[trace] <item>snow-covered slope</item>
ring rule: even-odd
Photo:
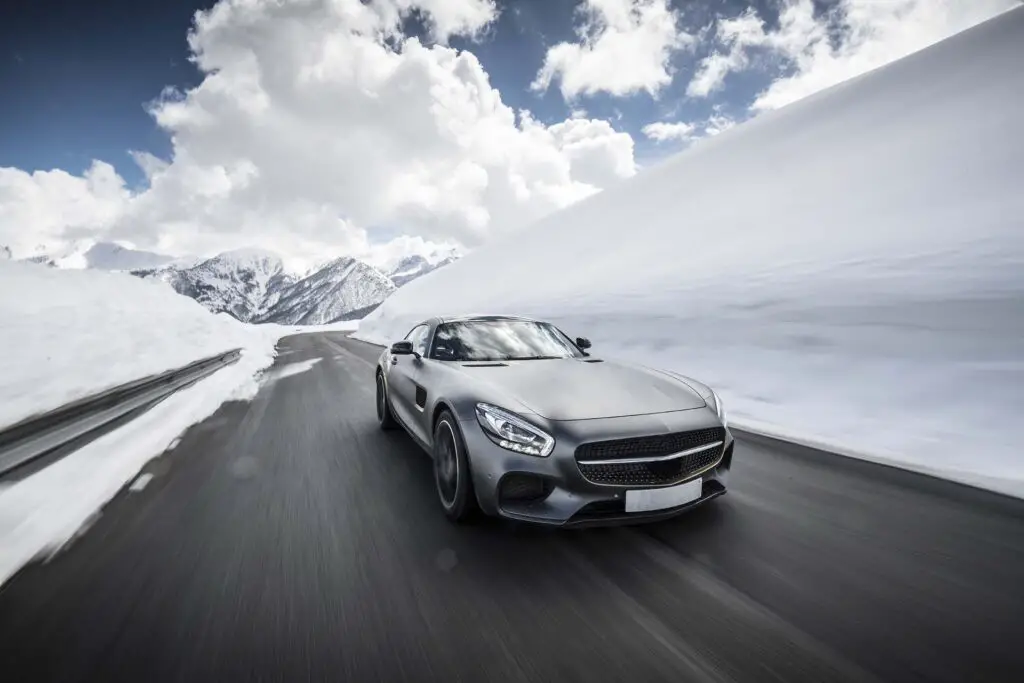
[[[153,269],[176,261],[174,257],[147,251],[133,249],[113,242],[96,242],[92,240],[78,240],[59,249],[50,251],[41,249],[19,260],[67,269],[129,270],[142,269]]]
[[[243,325],[229,316],[212,314],[196,302],[179,296],[161,283],[141,280],[125,273],[41,268],[34,264],[0,261],[0,316],[4,330],[0,350],[0,427],[109,387],[175,367],[232,348],[241,347],[271,353],[274,341],[266,345],[267,331]]]
[[[867,456],[1024,497],[1024,465],[1016,427],[1024,402],[1024,142],[1019,118],[1024,105],[1024,9],[1017,9],[892,64],[703,141],[658,167],[482,248],[425,278],[402,287],[361,323],[359,336],[378,342],[398,338],[418,319],[439,312],[512,311],[554,319],[570,334],[592,337],[596,353],[629,357],[697,376],[719,390],[736,421],[842,444]]]
[[[329,263],[280,292],[279,298],[260,315],[253,322],[273,322],[283,324],[317,325],[346,319],[353,314],[361,315],[381,302],[396,288],[387,276],[368,265],[355,259],[343,257]]]
[[[400,260],[396,266],[389,271],[388,275],[397,287],[401,287],[409,282],[437,269],[452,263],[461,256],[453,251],[444,255],[440,255],[436,258],[430,258],[417,254],[407,256]]]
[[[114,243],[98,242],[89,248],[84,254],[87,268],[106,270],[130,270],[144,268],[155,268],[174,261],[174,257],[141,250],[131,249]]]

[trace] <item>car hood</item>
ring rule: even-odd
[[[537,415],[550,420],[578,420],[658,413],[706,407],[705,401],[686,383],[654,370],[611,361],[588,362],[581,359],[550,359],[482,364],[460,364],[460,371],[489,386],[492,392],[518,402]]]

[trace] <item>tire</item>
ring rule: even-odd
[[[447,518],[455,523],[464,523],[475,517],[477,510],[477,503],[473,487],[466,447],[456,420],[448,410],[444,410],[438,419],[434,429],[433,454],[435,485],[442,508]]]
[[[376,398],[375,403],[379,427],[383,430],[392,430],[396,428],[397,424],[391,411],[390,403],[388,399],[386,385],[382,372],[376,372]]]

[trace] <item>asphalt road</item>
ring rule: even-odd
[[[373,405],[372,361],[378,350],[335,334],[288,337],[273,371],[252,403],[232,403],[187,433],[175,449],[146,467],[155,476],[145,490],[119,494],[85,535],[49,563],[30,565],[0,589],[0,676],[6,681],[486,681],[814,681],[1020,681],[1024,673],[1024,504],[915,475],[746,437],[736,450],[729,495],[680,518],[642,527],[559,531],[486,520],[462,529],[446,522],[434,497],[429,459],[402,434],[377,431]]]

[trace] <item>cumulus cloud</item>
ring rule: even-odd
[[[402,15],[411,12],[418,12],[424,17],[434,40],[445,44],[450,36],[461,35],[476,37],[497,19],[498,12],[495,0],[394,0],[394,7],[398,16],[392,19],[392,25],[397,25]],[[379,6],[383,4],[386,8],[386,3],[378,3]]]
[[[130,197],[123,180],[111,165],[95,161],[81,176],[74,176],[61,170],[28,172],[12,168],[0,168],[0,244],[8,247],[19,257],[60,248],[69,240],[107,230],[121,218]]]
[[[750,62],[746,52],[748,47],[761,44],[765,35],[762,21],[752,8],[737,17],[719,20],[716,31],[719,41],[729,49],[726,53],[716,49],[700,62],[696,71],[687,88],[687,95],[698,97],[707,97],[712,93],[721,89],[728,74],[746,68]]]
[[[716,112],[704,120],[693,122],[653,122],[646,125],[642,128],[642,132],[647,138],[659,143],[671,142],[680,143],[691,143],[705,137],[712,137],[737,125],[737,121],[726,115]]]
[[[536,91],[546,91],[557,77],[563,98],[572,99],[581,94],[590,95],[603,92],[616,96],[623,96],[645,91],[654,97],[673,80],[670,58],[675,51],[693,44],[694,37],[679,28],[679,13],[670,8],[668,0],[584,0],[581,9],[582,22],[577,28],[578,42],[562,42],[548,49],[543,64],[530,87]]]
[[[691,123],[679,122],[654,122],[644,126],[641,131],[645,136],[657,142],[676,141],[686,141],[691,139],[696,129],[695,125]]]
[[[66,239],[72,231],[91,230],[98,238],[130,240],[140,247],[175,253],[204,253],[251,244],[309,261],[339,253],[370,255],[383,248],[380,235],[419,235],[429,243],[455,242],[468,247],[586,196],[635,171],[632,138],[603,121],[575,118],[549,126],[506,106],[475,55],[442,44],[453,35],[477,35],[491,24],[497,11],[492,0],[223,0],[207,11],[198,13],[188,38],[193,60],[205,77],[197,87],[182,92],[168,88],[149,105],[150,113],[173,140],[173,156],[163,161],[141,151],[133,154],[149,180],[149,187],[133,196],[109,166],[101,164],[79,179],[56,170],[53,177],[7,169],[2,191],[18,195],[17,203],[0,217],[0,244],[26,245],[36,240],[9,237],[20,230]],[[439,43],[429,44],[401,35],[401,18],[418,11]],[[46,190],[58,180],[74,190]]]
[[[729,74],[749,68],[758,54],[779,67],[784,75],[774,80],[756,98],[751,107],[755,111],[775,109],[915,52],[1018,5],[1016,0],[840,0],[827,11],[816,10],[813,0],[781,0],[781,10],[777,26],[768,28],[753,8],[737,17],[719,20],[715,34],[720,45],[701,61],[686,91],[693,97],[706,97],[720,89]]]

